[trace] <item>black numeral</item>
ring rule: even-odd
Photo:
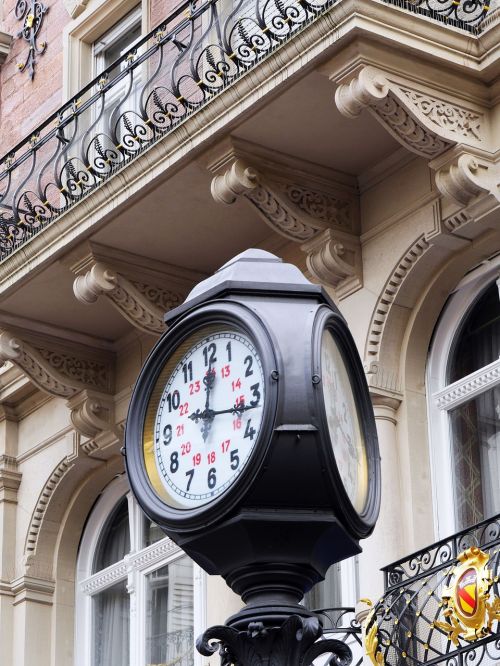
[[[252,367],[253,363],[253,359],[252,356],[248,355],[244,360],[244,364],[248,366],[247,367],[245,373],[245,377],[250,377],[253,373]]]
[[[203,353],[205,362],[205,366],[211,367],[217,360],[216,355],[216,343],[211,343],[205,347],[204,346]]]
[[[231,469],[235,470],[238,468],[240,461],[238,454],[238,449],[235,449],[231,451],[230,455],[231,465]]]
[[[164,427],[163,432],[163,436],[164,440],[162,444],[167,445],[172,441],[172,427],[169,423]]]
[[[261,395],[258,389],[259,389],[259,383],[258,383],[251,386],[250,389],[252,392],[253,397],[254,395],[254,399],[250,401],[250,406],[254,407],[258,405],[259,401],[260,401]]]
[[[232,360],[231,347],[231,342],[229,341],[226,346],[228,361],[229,362],[233,361]]]
[[[179,452],[175,451],[171,453],[170,460],[170,471],[171,473],[175,473],[178,469],[179,468],[178,453]]]
[[[168,404],[169,413],[173,410],[177,410],[180,404],[180,394],[178,390],[173,390],[175,391],[171,394],[167,394],[166,400]]]
[[[256,430],[255,429],[251,427],[251,420],[250,418],[247,422],[244,435],[244,438],[249,438],[253,440]]]
[[[194,476],[195,470],[193,469],[186,472],[186,476],[188,477],[188,481],[187,485],[186,490],[187,491],[189,492],[191,484],[192,481]]]
[[[212,489],[215,487],[216,483],[216,468],[211,467],[208,472],[207,483],[209,488]]]
[[[184,383],[187,383],[193,380],[192,362],[190,360],[188,363],[183,365],[182,367],[182,371],[184,376]]]

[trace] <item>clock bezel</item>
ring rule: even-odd
[[[126,467],[133,490],[143,509],[153,521],[164,527],[187,531],[211,524],[219,519],[237,506],[259,473],[268,450],[277,415],[279,366],[269,332],[258,316],[242,303],[226,302],[210,302],[190,312],[162,336],[150,353],[138,377],[130,402],[125,439]],[[242,471],[230,486],[211,501],[196,507],[184,508],[171,506],[157,495],[147,472],[143,449],[145,422],[151,396],[163,370],[178,349],[189,337],[205,328],[215,326],[222,330],[229,327],[247,336],[259,355],[262,366],[265,385],[263,410],[260,431]]]
[[[380,509],[380,460],[376,427],[370,396],[363,368],[353,338],[343,317],[328,307],[324,306],[317,311],[312,336],[312,352],[313,376],[319,377],[319,382],[314,384],[314,398],[321,440],[324,444],[321,449],[327,472],[330,478],[330,486],[334,502],[338,506],[347,526],[360,538],[368,537],[374,526]],[[330,332],[339,350],[346,369],[358,414],[360,430],[364,438],[367,464],[367,490],[364,508],[359,513],[355,508],[344,486],[337,463],[329,431],[322,380],[321,357],[322,337],[325,330]]]

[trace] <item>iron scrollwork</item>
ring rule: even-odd
[[[269,55],[342,0],[235,0],[229,9],[219,0],[185,0],[157,27],[39,126],[32,135],[22,141],[0,160],[0,262],[19,248],[156,142],[160,140],[261,62]],[[444,12],[451,12],[458,28],[476,33],[487,7],[483,0],[386,0],[391,3],[436,19]],[[30,44],[30,54],[20,70],[28,66],[33,78],[36,54],[43,53],[47,44],[36,45],[36,40],[46,8],[39,0],[17,0],[16,15],[25,22],[21,34]]]
[[[310,666],[315,659],[322,655],[332,654],[329,663],[338,666],[349,666],[353,657],[350,648],[339,640],[333,639],[318,640],[323,633],[318,618],[302,618],[298,616],[291,616],[279,627],[265,628],[261,622],[250,623],[247,631],[240,631],[228,626],[218,626],[208,629],[197,641],[197,649],[203,656],[211,656],[218,651],[221,659],[221,666],[270,666]]]
[[[42,25],[43,19],[48,10],[46,6],[38,0],[17,0],[15,11],[16,20],[23,21],[23,28],[18,32],[17,37],[22,38],[29,44],[29,51],[24,63],[18,63],[17,67],[22,72],[28,67],[31,80],[34,78],[36,59],[36,55],[42,55],[45,51],[47,46],[47,42],[41,42],[37,45],[37,37]]]

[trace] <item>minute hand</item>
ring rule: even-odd
[[[258,403],[254,405],[243,406],[245,405],[239,406],[234,406],[231,408],[223,410],[210,410],[213,416],[226,413],[238,414],[248,410],[256,408],[260,406]]]

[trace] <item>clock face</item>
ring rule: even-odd
[[[322,333],[321,350],[321,357],[322,379],[324,403],[330,439],[336,463],[344,488],[353,506],[358,513],[362,512],[365,507],[368,493],[368,467],[365,441],[360,424],[360,420],[348,372],[341,352],[331,332],[327,328]]]
[[[187,509],[207,504],[222,494],[235,483],[247,463],[258,438],[262,422],[265,393],[264,375],[260,357],[250,338],[240,331],[210,327],[190,336],[176,351],[161,373],[151,396],[145,430],[144,451],[147,473],[156,493],[171,506]]]

